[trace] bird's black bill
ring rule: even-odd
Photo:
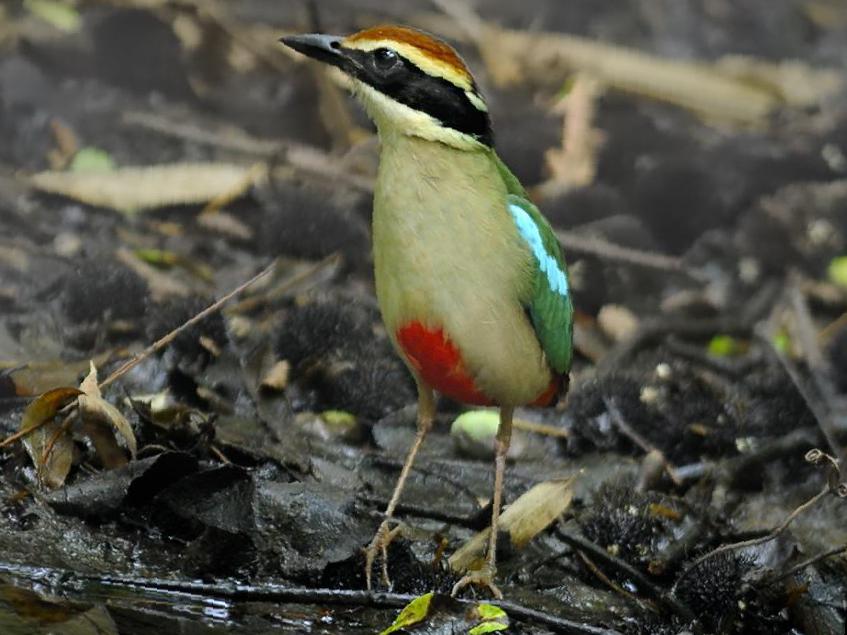
[[[281,37],[280,41],[287,46],[309,57],[341,68],[345,64],[346,58],[341,51],[341,37],[321,34],[304,34]]]

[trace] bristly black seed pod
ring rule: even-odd
[[[719,553],[703,561],[681,579],[677,591],[678,598],[691,609],[710,630],[721,631],[721,625],[725,625],[736,614],[744,575],[751,569],[753,562],[750,557],[731,551]]]

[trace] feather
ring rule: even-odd
[[[509,193],[507,197],[508,208],[522,237],[533,255],[534,271],[533,289],[527,305],[535,331],[549,364],[557,373],[564,374],[570,369],[572,354],[573,309],[570,293],[566,264],[559,244],[551,227],[536,206],[529,201],[523,187],[496,154],[491,151]]]

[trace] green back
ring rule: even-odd
[[[533,253],[534,273],[533,288],[527,308],[538,338],[549,364],[556,372],[564,374],[570,369],[572,353],[573,312],[566,264],[558,241],[550,225],[537,208],[529,199],[525,189],[498,156],[491,152],[508,191],[507,203],[518,229]]]

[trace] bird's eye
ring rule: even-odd
[[[377,68],[384,71],[393,68],[399,61],[399,57],[395,51],[385,48],[381,48],[374,51],[373,57]]]

